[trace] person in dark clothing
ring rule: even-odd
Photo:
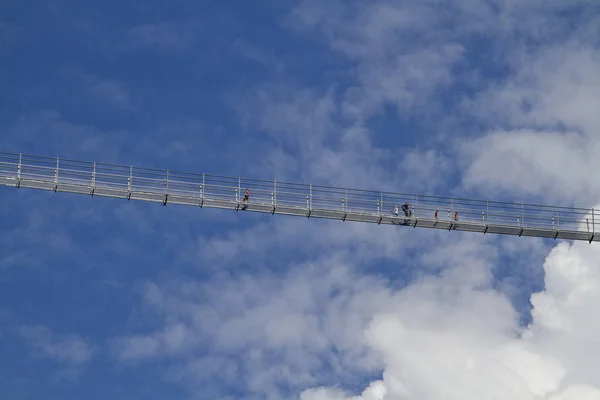
[[[411,212],[408,201],[407,203],[406,201],[405,203],[402,207],[402,209],[404,212],[406,217],[410,217],[411,216]]]

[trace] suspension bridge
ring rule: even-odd
[[[421,228],[428,228],[507,235],[573,240],[600,241],[600,235],[595,235],[597,220],[595,209],[540,205],[399,193],[324,186],[192,173],[45,157],[0,151],[0,186],[35,189],[114,198],[191,206],[275,214]],[[409,203],[409,218],[401,211],[397,216],[392,212],[393,207]],[[244,199],[246,188],[251,192],[248,200]]]

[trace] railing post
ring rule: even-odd
[[[167,168],[165,182],[164,181],[165,190],[165,196],[163,202],[163,206],[165,206],[167,205],[168,197],[168,189],[169,175],[169,171]]]
[[[524,221],[524,208],[523,203],[522,201],[522,206],[520,215],[517,211],[517,226],[521,228],[520,229],[519,237],[521,237],[524,231],[525,222]]]
[[[380,192],[381,208],[383,211],[384,207],[383,196],[383,192]]]
[[[488,216],[489,209],[489,205],[487,199],[486,201],[486,210],[484,211],[482,211],[482,224],[485,225],[485,229],[484,229],[483,233],[486,234],[489,228],[489,214]]]
[[[342,197],[342,210],[344,213],[344,215],[341,220],[345,222],[347,216],[347,187],[345,190],[345,195],[346,197]]]
[[[90,195],[93,196],[95,192],[96,184],[96,162],[93,163],[92,181],[92,189]]]
[[[272,205],[272,214],[274,215],[276,208],[276,180],[274,180],[274,182],[273,189],[271,193]]]
[[[309,184],[309,192],[306,196],[307,215],[307,218],[310,218],[312,213],[312,184]]]
[[[130,166],[130,173],[128,179],[128,193],[127,200],[129,200],[131,199],[132,187],[132,166]]]
[[[594,212],[594,208],[592,208],[592,236],[591,236],[589,241],[590,245],[591,243],[594,239],[595,235],[595,227]],[[589,231],[589,228],[588,229]]]
[[[236,196],[237,199],[236,200],[239,204],[240,200],[241,190],[241,177],[238,177],[238,186]]]
[[[57,156],[57,161],[56,166],[54,180],[54,192],[56,192],[58,187],[59,171],[59,159]]]
[[[202,176],[202,182],[200,188],[200,198],[201,202],[200,203],[200,207],[203,207],[205,191],[205,173],[203,173]]]
[[[345,210],[343,211],[347,212],[348,206],[348,190],[346,187],[345,200]]]
[[[19,154],[19,159],[17,175],[17,188],[20,188],[21,179],[22,161],[22,153]]]
[[[201,199],[204,200],[205,188],[205,173],[203,173],[202,176],[201,193]]]
[[[378,198],[377,203],[377,212],[378,216],[381,215],[380,205],[380,201]]]

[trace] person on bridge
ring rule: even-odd
[[[243,205],[242,209],[245,210],[247,208],[247,204],[249,200],[250,194],[250,192],[248,188],[245,189],[245,194],[243,200],[244,205]]]
[[[406,217],[410,217],[412,213],[411,212],[408,201],[407,203],[406,201],[405,203],[402,207],[402,209],[404,212]]]
[[[399,209],[397,205],[395,205],[393,210],[392,212],[394,216],[399,216]]]

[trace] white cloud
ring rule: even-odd
[[[593,400],[600,398],[600,377],[597,373],[597,361],[600,354],[600,346],[597,340],[600,330],[595,311],[600,304],[600,274],[597,261],[600,251],[597,247],[581,243],[572,244],[562,243],[549,254],[544,265],[546,273],[546,290],[532,296],[534,322],[522,333],[516,321],[514,312],[504,298],[493,291],[481,290],[457,285],[459,292],[453,292],[442,279],[438,285],[429,283],[417,284],[395,294],[390,311],[377,314],[365,332],[368,346],[379,354],[385,366],[382,382],[385,393],[380,400],[413,399],[454,399],[509,398],[518,400],[567,399],[577,394]],[[372,399],[371,395],[355,397],[349,395],[341,396],[338,391],[308,390],[302,395],[301,400]]]
[[[304,0],[294,9],[288,21],[289,26],[297,30],[320,33],[333,50],[351,60],[353,65],[349,75],[356,79],[355,85],[347,90],[343,105],[347,115],[362,120],[380,112],[383,105],[390,104],[397,106],[400,116],[428,118],[441,116],[448,111],[439,95],[453,84],[471,84],[470,80],[481,81],[482,66],[469,64],[468,58],[478,42],[487,41],[486,55],[500,66],[512,65],[524,49],[523,37],[542,43],[555,39],[571,29],[566,19],[560,17],[560,12],[570,8],[563,2],[551,2],[536,0],[521,2],[504,1],[492,2],[464,0],[441,6],[438,1],[411,0],[400,2],[386,0],[369,3],[330,1],[326,5],[314,0]],[[435,118],[439,130],[440,118]],[[465,66],[473,68],[465,71]]]
[[[590,172],[600,166],[594,155],[600,148],[600,141],[593,141],[577,133],[542,132],[528,129],[520,130],[494,132],[464,145],[462,151],[469,163],[463,176],[463,183],[468,187],[475,187],[490,196],[502,192],[510,192],[530,196],[548,196],[553,200],[546,200],[547,203],[557,201],[570,203],[577,200],[579,204],[591,202],[600,195],[593,183],[594,179]]]
[[[171,354],[178,353],[186,347],[188,341],[193,341],[186,327],[180,324],[176,324],[168,327],[161,331],[149,336],[143,335],[137,335],[117,340],[114,344],[114,349],[121,361],[137,361],[141,359],[148,358],[161,354]]]
[[[333,129],[340,137],[371,117],[378,115],[386,104],[397,106],[399,119],[420,117],[421,123],[438,132],[442,155],[448,161],[435,170],[427,167],[418,170],[416,190],[421,189],[422,182],[435,183],[433,178],[451,176],[455,164],[463,166],[465,188],[490,196],[502,191],[517,195],[552,195],[554,200],[565,201],[565,197],[594,202],[588,175],[594,166],[592,155],[597,146],[589,137],[595,137],[600,130],[600,122],[595,106],[598,102],[600,57],[594,37],[588,34],[595,24],[593,2],[544,2],[540,1],[488,3],[464,0],[440,10],[437,2],[419,1],[394,2],[382,1],[370,4],[330,2],[326,5],[310,0],[299,2],[288,22],[289,26],[304,32],[320,32],[332,49],[352,61],[352,66],[346,73],[356,81],[338,97],[327,96],[336,101],[324,120],[305,115],[304,120],[315,121],[320,129],[332,129],[331,122],[340,114],[349,118],[350,126],[334,124]],[[362,133],[363,152],[352,152],[347,148],[330,149],[317,140],[320,148],[299,162],[320,171],[331,171],[331,180],[345,182],[341,171],[351,164],[360,165],[365,173],[359,177],[349,173],[356,185],[369,180],[383,186],[407,186],[402,180],[386,180],[380,166],[387,165],[402,176],[416,175],[409,162],[392,167],[392,154],[374,145],[373,132]],[[477,117],[495,133],[508,126],[533,132],[544,129],[534,140],[510,131],[501,143],[493,139],[477,141],[478,146],[469,145],[473,135],[468,131],[460,131],[462,122]],[[489,76],[486,65],[472,64],[471,51],[482,39],[486,45],[486,53],[500,72],[505,68],[508,75]],[[460,105],[442,104],[449,87],[474,93]],[[265,105],[274,114],[264,113],[264,119],[270,121],[275,115],[280,127],[299,125],[276,108]],[[580,13],[582,24],[571,24],[564,12]],[[579,132],[583,137],[544,132],[558,129]],[[302,128],[296,137],[306,140],[315,129]],[[388,143],[390,150],[402,146],[402,138]],[[524,46],[526,40],[534,41],[538,46]],[[523,167],[528,167],[527,173],[515,173]],[[416,153],[439,152],[430,148]],[[323,172],[309,176],[322,179]],[[366,154],[371,160],[363,160],[360,154]],[[499,151],[509,145],[511,152]],[[508,173],[500,165],[510,166]]]
[[[428,337],[423,346],[432,346],[436,341],[435,332],[454,329],[450,343],[456,347],[462,337],[472,341],[488,333],[497,338],[513,335],[519,317],[507,298],[491,288],[491,271],[499,254],[489,236],[476,236],[441,234],[439,240],[429,243],[424,240],[435,232],[409,229],[359,229],[365,225],[339,223],[314,231],[298,223],[279,230],[248,233],[244,249],[235,252],[220,265],[239,265],[226,272],[218,272],[209,282],[177,281],[159,285],[147,284],[142,293],[145,305],[156,312],[165,328],[118,339],[115,348],[117,357],[124,361],[141,361],[161,357],[170,367],[169,377],[199,391],[208,385],[217,372],[206,366],[214,361],[226,373],[219,377],[229,383],[243,386],[246,393],[275,398],[282,396],[281,387],[303,388],[334,381],[344,382],[366,373],[375,373],[384,366],[385,358],[376,346],[382,339],[376,334],[399,339],[398,332],[381,333],[383,328],[375,328],[386,315],[402,315],[407,318],[409,329],[405,340]],[[388,281],[366,275],[358,269],[367,268],[377,259],[398,261],[390,268],[411,270],[413,263],[437,272],[438,278],[418,273],[414,284],[400,290],[391,288]],[[315,260],[298,264],[295,257],[276,266],[278,270],[286,266],[285,272],[274,275],[272,269],[256,268],[264,262],[252,252],[257,248],[272,254],[268,248],[260,244],[273,241],[278,249],[292,249],[289,243],[303,242],[297,248],[320,248]],[[172,326],[180,326],[185,334],[172,336],[170,345],[164,332]],[[252,272],[239,274],[244,262],[237,264],[239,258],[250,261]],[[226,248],[239,241],[239,233],[221,242]],[[528,248],[514,250],[514,256],[519,259]],[[209,251],[214,248],[209,241],[203,249]],[[219,259],[209,257],[211,264]]]
[[[360,119],[354,119],[348,123],[340,123],[340,106],[332,89],[324,93],[314,90],[301,90],[285,85],[280,86],[266,85],[247,97],[245,102],[237,107],[247,125],[266,132],[276,144],[267,150],[264,156],[257,157],[258,163],[252,168],[259,168],[263,175],[274,176],[281,180],[310,182],[317,184],[388,190],[413,184],[411,178],[407,183],[405,167],[413,177],[415,170],[415,163],[405,163],[395,150],[402,143],[394,139],[382,146],[376,143],[373,138],[373,132],[366,127]],[[425,176],[422,172],[414,181],[418,184],[417,179]],[[441,155],[436,155],[436,159],[442,159]]]
[[[46,327],[41,326],[21,326],[19,329],[20,336],[27,341],[29,345],[35,349],[39,355],[53,359],[57,361],[75,366],[80,366],[90,361],[93,356],[94,352],[93,348],[82,338],[77,335],[65,335],[57,337]]]
[[[598,168],[598,163],[594,155],[600,147],[600,116],[595,105],[600,101],[600,49],[570,42],[566,45],[557,46],[524,59],[519,67],[517,75],[477,97],[474,103],[469,103],[470,110],[479,115],[486,115],[485,119],[497,121],[513,129],[494,130],[475,140],[465,140],[455,147],[464,158],[464,184],[492,194],[501,191],[530,195],[547,196],[553,201],[587,203],[594,202],[600,196],[590,172]]]
[[[567,80],[561,87],[562,78],[587,66],[581,79],[587,84],[594,82],[593,55],[574,40],[567,45],[544,46],[531,56],[521,44],[526,37],[544,44],[573,30],[558,15],[565,7],[564,3],[539,1],[486,3],[464,0],[440,11],[435,1],[379,2],[368,4],[305,0],[299,3],[286,21],[286,26],[297,31],[321,34],[329,48],[349,60],[349,67],[340,73],[349,84],[339,87],[333,85],[320,89],[268,84],[261,85],[243,100],[239,110],[245,121],[269,134],[277,143],[276,148],[262,156],[264,173],[291,176],[296,179],[356,186],[402,187],[420,191],[426,184],[443,182],[454,173],[455,164],[461,164],[461,139],[466,132],[460,132],[462,119],[477,116],[493,127],[511,122],[520,127],[524,121],[538,121],[543,126],[564,123],[589,125],[591,114],[585,110],[593,106],[594,87],[578,90]],[[383,145],[368,127],[368,122],[390,104],[396,108],[399,121],[418,120],[418,129],[426,127],[438,137],[435,143],[418,143],[442,148],[422,148],[415,152],[402,149],[405,141],[412,143],[410,132],[391,132]],[[512,74],[505,84],[494,84],[499,77],[489,76],[485,65],[476,64],[470,57],[482,40],[487,44],[486,53],[500,69],[507,68]],[[563,99],[569,93],[577,93],[583,107],[556,103],[551,98]],[[460,103],[460,93],[451,90],[474,91],[473,99]],[[413,154],[424,155],[423,168],[415,167]],[[537,108],[528,112],[526,120],[522,109],[536,100]],[[448,104],[448,95],[457,96],[457,105]],[[579,28],[572,36],[583,37]],[[444,160],[443,164],[435,165],[436,160]],[[468,166],[471,158],[462,163]]]
[[[200,392],[217,373],[217,364],[226,382],[243,386],[248,392],[275,399],[282,395],[280,387],[311,388],[300,395],[302,400],[497,399],[535,400],[568,399],[577,395],[594,397],[599,384],[594,364],[599,346],[592,339],[600,334],[592,313],[600,301],[592,290],[600,279],[594,274],[597,249],[586,244],[560,245],[545,260],[547,290],[532,297],[534,322],[527,331],[520,324],[520,310],[514,310],[508,297],[494,288],[492,275],[503,257],[514,257],[508,265],[526,268],[546,248],[533,238],[523,245],[482,236],[389,229],[356,224],[320,224],[316,230],[304,229],[301,221],[281,220],[279,225],[265,224],[198,242],[200,261],[214,268],[217,277],[205,284],[178,281],[145,287],[144,301],[160,315],[163,327],[181,326],[179,333],[167,335],[162,328],[118,340],[116,350],[122,359],[168,358],[173,366],[171,378],[187,382]],[[570,106],[569,101],[592,101],[595,93],[568,76],[580,73],[588,84],[594,84],[593,54],[560,47],[528,56],[518,44],[523,37],[544,43],[567,30],[553,12],[563,6],[557,1],[540,10],[541,1],[523,3],[462,1],[443,16],[432,7],[439,2],[383,2],[366,6],[336,2],[302,1],[291,23],[296,28],[324,34],[329,46],[350,61],[355,86],[339,94],[334,87],[305,89],[285,84],[263,84],[244,100],[248,106],[238,108],[250,126],[264,130],[276,144],[263,166],[282,175],[343,185],[377,187],[405,186],[403,170],[421,181],[437,177],[436,163],[441,160],[443,169],[459,164],[465,172],[463,189],[517,189],[530,196],[550,193],[567,202],[583,193],[590,200],[596,194],[576,180],[591,163],[590,129],[597,123],[589,108]],[[483,138],[462,140],[467,132],[448,132],[438,141],[451,150],[416,150],[399,160],[400,141],[380,146],[365,122],[391,103],[405,115],[434,117],[445,111],[439,93],[456,84],[490,86],[475,70],[460,76],[467,49],[460,41],[467,35],[500,36],[490,53],[513,75],[462,107],[450,108],[468,116],[479,116],[492,133]],[[415,273],[408,287],[367,276],[379,259]],[[344,384],[357,375],[383,371],[382,378],[354,397],[340,390],[319,385]],[[293,259],[268,270],[257,266],[279,252],[298,252],[310,260],[300,263]],[[538,128],[558,125],[583,132],[540,134]],[[574,54],[588,66],[562,60]],[[245,262],[252,268],[248,275],[239,272]],[[428,164],[420,170],[421,155]]]
[[[345,75],[355,81],[341,91],[332,87],[326,92],[283,86],[262,86],[251,111],[258,125],[297,150],[292,155],[278,148],[268,159],[278,161],[278,171],[293,173],[302,165],[302,179],[332,182],[357,186],[406,187],[408,182],[417,182],[411,188],[418,190],[451,177],[455,166],[461,166],[464,174],[462,190],[473,191],[488,197],[508,192],[513,196],[549,195],[555,201],[595,201],[597,194],[591,181],[600,122],[595,106],[600,92],[600,55],[595,38],[588,33],[595,23],[593,2],[546,2],[538,1],[485,3],[465,0],[439,11],[437,2],[409,1],[401,3],[382,1],[371,4],[332,2],[326,3],[308,0],[300,2],[286,23],[298,31],[322,34],[330,48],[352,61]],[[403,161],[397,162],[404,135],[383,145],[377,144],[374,133],[365,128],[364,123],[381,112],[385,105],[395,105],[400,120],[419,117],[421,124],[439,132],[433,148],[401,153]],[[503,74],[491,75],[484,64],[473,64],[471,51],[483,40],[494,65]],[[491,133],[473,141],[473,132],[461,130],[461,122],[477,117]],[[455,105],[443,104],[448,87],[474,93]],[[582,24],[570,24],[564,12],[580,13]],[[412,155],[420,155],[423,168],[416,167]],[[527,39],[538,45],[525,47]]]
[[[564,128],[581,132],[591,137],[597,137],[600,125],[600,118],[594,106],[600,89],[600,77],[597,71],[600,61],[600,51],[597,46],[588,44],[582,39],[574,39],[563,43],[538,49],[534,52],[513,52],[512,73],[505,80],[491,84],[489,89],[476,94],[472,100],[465,103],[468,113],[475,115],[488,122],[499,123],[517,128],[525,126],[533,128]]]
[[[440,112],[441,102],[436,93],[454,84],[453,69],[464,59],[464,49],[460,44],[437,30],[438,16],[433,5],[414,1],[406,2],[402,5],[386,1],[363,6],[356,3],[302,1],[285,21],[285,26],[303,32],[322,34],[330,48],[350,62],[348,69],[331,71],[334,76],[342,76],[348,85],[327,85],[321,88],[265,83],[253,88],[236,106],[247,126],[267,133],[277,146],[260,156],[262,173],[318,183],[374,188],[411,187],[415,190],[423,187],[423,181],[430,177],[421,170],[417,176],[414,161],[404,162],[407,151],[402,151],[404,138],[411,135],[407,132],[392,132],[382,145],[369,127],[372,118],[379,116],[384,106],[391,105],[397,109],[399,118],[403,120],[428,115],[423,119],[430,119],[434,109]],[[451,172],[451,167],[441,173],[428,167],[429,172],[440,179]],[[435,154],[435,160],[445,158],[437,152],[424,150],[423,154]],[[418,44],[415,38],[422,35],[428,39]]]
[[[437,92],[465,77],[455,75],[454,67],[464,60],[464,49],[457,41],[465,34],[501,35],[492,52],[502,64],[517,72],[504,83],[492,86],[489,94],[478,96],[461,111],[468,115],[493,116],[482,120],[499,132],[498,126],[528,127],[515,132],[500,133],[479,140],[461,139],[466,131],[447,137],[446,143],[451,152],[449,163],[456,162],[466,170],[463,189],[508,190],[532,196],[549,193],[562,201],[572,201],[583,193],[590,202],[595,195],[583,170],[593,170],[590,160],[595,148],[582,133],[541,135],[538,129],[563,125],[573,130],[589,132],[595,129],[597,116],[590,112],[589,106],[595,103],[595,57],[592,52],[568,46],[558,47],[531,55],[524,53],[519,41],[526,37],[543,43],[568,32],[567,24],[554,14],[563,4],[521,3],[502,2],[497,9],[487,3],[461,2],[448,15],[458,16],[454,32],[434,28],[424,46],[419,40],[417,50],[401,40],[415,34],[418,22],[427,30],[442,22],[440,13],[407,1],[401,7],[385,1],[373,6],[345,6],[340,2],[321,3],[306,1],[297,9],[293,22],[296,28],[322,31],[332,47],[356,63],[353,70],[358,86],[348,91],[344,101],[328,94],[341,108],[332,107],[318,128],[319,138],[330,135],[342,144],[346,126],[336,130],[338,136],[328,133],[332,122],[342,109],[355,125],[381,110],[382,105],[391,103],[413,116],[425,111],[436,116]],[[557,355],[542,345],[552,334],[534,339],[520,338],[519,316],[505,297],[489,287],[491,264],[497,262],[494,246],[481,246],[481,252],[461,252],[461,246],[438,246],[420,262],[433,267],[442,267],[444,273],[439,281],[427,279],[386,296],[384,302],[369,310],[375,317],[357,346],[376,353],[385,369],[383,382],[374,384],[387,390],[364,394],[361,398],[403,399],[424,398],[472,399],[491,398],[538,399],[591,387],[598,383],[573,370],[567,358]],[[349,147],[324,146],[325,140],[315,140],[321,147],[309,156],[301,152],[299,159],[328,173],[333,181],[344,181],[340,172],[345,167],[354,183],[371,177],[371,182],[386,182],[382,161],[388,153],[373,145],[372,132],[365,131],[361,136],[363,152],[378,155],[366,162]],[[347,396],[337,389],[316,389],[303,393],[303,399],[338,399]],[[571,317],[568,312],[557,314],[554,306],[547,313],[537,308],[533,311],[560,320]],[[279,127],[296,126],[283,113],[274,111]],[[298,144],[312,131],[303,128],[304,135],[297,134]],[[556,347],[578,342],[569,336]],[[301,121],[320,121],[307,112]],[[539,315],[532,326],[532,331],[542,323]],[[437,173],[432,167],[421,179]],[[489,85],[483,79],[476,79],[477,85]],[[367,168],[378,173],[361,174]],[[575,245],[570,252],[586,248]],[[549,255],[546,272],[554,256]],[[554,296],[550,290],[539,295]]]
[[[179,346],[179,353],[168,354],[166,342],[160,340],[158,350],[156,344],[160,333],[150,334],[147,339],[137,338],[123,340],[122,357],[143,359],[152,351],[163,357],[173,356],[170,363],[173,367],[172,378],[198,388],[212,386],[210,381],[216,373],[229,384],[238,377],[241,381],[237,383],[250,392],[269,393],[280,382],[308,385],[316,383],[313,371],[320,369],[322,362],[315,354],[328,345],[329,340],[318,328],[319,317],[312,314],[315,301],[311,297],[315,295],[322,297],[316,289],[308,287],[306,281],[293,283],[290,278],[281,289],[269,278],[257,279],[247,277],[241,281],[226,284],[214,282],[215,290],[203,285],[177,283],[170,288],[162,288],[166,302],[160,305],[165,308],[165,317],[186,324],[196,341],[184,345],[180,337],[173,339]],[[219,371],[230,372],[223,374],[208,367],[216,360],[220,366]],[[210,353],[206,354],[205,347],[211,348]],[[143,340],[143,350],[138,349]]]

